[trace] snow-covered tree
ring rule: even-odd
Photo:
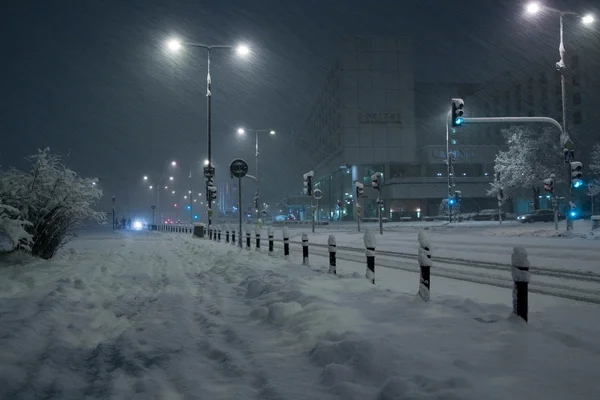
[[[598,144],[595,144],[592,150],[590,158],[590,170],[592,174],[595,179],[600,180],[600,143],[596,143]]]
[[[31,251],[32,235],[27,232],[25,228],[32,225],[31,223],[22,219],[19,210],[11,206],[0,203],[0,230],[10,242],[10,246],[9,251],[20,249]]]
[[[27,158],[31,165],[31,170],[27,172],[12,169],[0,173],[0,201],[4,204],[18,210],[22,219],[31,223],[25,225],[25,229],[32,237],[31,254],[47,259],[52,257],[56,251],[74,237],[74,231],[84,220],[91,219],[102,223],[105,219],[105,214],[92,209],[102,195],[102,190],[95,185],[96,179],[84,179],[62,164],[59,156],[52,154],[47,148]]]
[[[513,126],[502,131],[507,141],[508,149],[497,154],[495,161],[495,173],[500,175],[500,179],[492,182],[488,195],[497,196],[501,188],[504,192],[504,196],[509,196],[512,191],[524,188],[531,190],[534,209],[539,209],[539,194],[544,180],[554,173],[559,178],[563,160],[563,156],[559,138],[556,132],[550,129],[535,130],[522,126]]]

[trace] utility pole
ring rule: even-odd
[[[113,233],[115,232],[115,196],[113,196],[112,199],[112,217]]]

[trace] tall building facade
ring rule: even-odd
[[[309,149],[314,158],[315,185],[323,191],[320,207],[329,219],[351,220],[356,218],[354,181],[361,181],[365,186],[364,197],[361,201],[363,217],[377,216],[376,192],[371,186],[371,176],[376,172],[383,173],[384,214],[392,220],[405,216],[437,214],[441,202],[447,195],[445,129],[445,121],[451,97],[462,94],[469,95],[476,89],[471,85],[415,84],[413,72],[412,40],[405,38],[378,38],[350,37],[344,39],[340,57],[330,71],[302,132],[298,136],[299,144]],[[498,149],[497,145],[465,143],[457,146],[457,180],[461,184],[464,198],[477,203],[472,206],[477,209],[493,203],[486,195],[494,156]]]

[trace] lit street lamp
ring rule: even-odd
[[[565,11],[539,4],[536,2],[532,2],[527,5],[526,10],[529,14],[536,14],[540,12],[547,12],[559,15],[560,33],[559,53],[560,59],[556,64],[556,67],[561,76],[561,91],[562,113],[562,122],[564,137],[569,140],[564,145],[572,145],[567,132],[567,115],[566,92],[566,84],[565,77],[567,68],[565,54],[566,53],[563,38],[563,16],[568,15],[578,17],[584,25],[591,25],[594,21],[594,15],[588,14],[583,16],[575,12],[569,11]],[[566,217],[567,230],[572,230],[572,219]],[[572,191],[572,186],[569,184],[570,199],[572,200],[573,196]],[[569,180],[571,173],[569,167]]]
[[[259,164],[259,133],[268,133],[271,135],[275,135],[275,130],[269,129],[248,129],[249,132],[254,132],[255,136],[255,146],[256,168],[256,180],[257,184],[256,193],[257,218],[257,222],[260,215],[260,197]],[[246,129],[240,127],[237,131],[238,135],[243,135],[246,133]]]
[[[210,62],[211,50],[216,49],[233,49],[235,46],[225,45],[210,45],[198,43],[182,43],[180,40],[172,39],[167,42],[168,49],[173,52],[177,52],[181,50],[183,46],[196,47],[204,49],[207,51],[207,106],[207,133],[208,163],[204,171],[204,175],[206,179],[207,194],[210,180],[211,186],[214,178],[214,168],[212,168],[212,152],[211,123],[211,99],[212,95],[211,90]],[[243,56],[249,54],[250,50],[247,45],[240,45],[235,48],[237,54]],[[209,200],[208,207],[208,225],[210,226],[212,222],[212,202]]]

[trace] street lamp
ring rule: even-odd
[[[560,60],[556,63],[556,67],[561,76],[561,91],[562,113],[562,121],[563,133],[566,140],[564,144],[565,148],[572,147],[572,143],[569,138],[567,130],[567,115],[566,92],[566,72],[567,68],[565,54],[566,53],[563,38],[564,34],[563,21],[565,15],[575,16],[581,18],[582,24],[589,25],[594,22],[594,17],[590,13],[584,16],[572,11],[566,11],[542,5],[536,2],[532,2],[527,5],[526,9],[529,14],[535,14],[541,11],[543,11],[559,15],[560,36],[559,51]],[[572,219],[566,218],[567,230],[572,230]],[[573,199],[572,186],[569,185],[570,198]],[[568,170],[569,178],[571,173],[569,168]]]
[[[177,165],[176,161],[172,161],[171,164],[171,166],[175,167]]]
[[[212,95],[211,90],[210,61],[211,51],[214,49],[233,49],[235,46],[227,45],[210,45],[199,43],[182,42],[176,39],[172,39],[167,42],[167,46],[170,51],[175,52],[180,51],[183,46],[196,47],[204,49],[207,51],[207,78],[206,82],[207,88],[207,134],[208,162],[204,170],[204,175],[206,179],[207,194],[208,193],[209,181],[212,186],[215,173],[212,164],[212,147],[211,128],[212,124],[211,117],[211,99]],[[248,46],[244,44],[242,44],[235,47],[236,53],[241,56],[245,56],[249,54],[250,50]],[[208,207],[208,225],[210,226],[212,222],[212,202],[209,200]]]
[[[256,194],[257,216],[257,222],[260,215],[260,198],[259,163],[259,133],[268,133],[271,135],[275,135],[275,130],[269,129],[248,129],[249,132],[255,132],[255,146],[256,168],[256,179],[257,185]],[[244,135],[247,131],[241,127],[236,130],[239,135]]]
[[[149,179],[147,178],[149,177],[145,176],[144,175],[143,180],[147,181]]]

